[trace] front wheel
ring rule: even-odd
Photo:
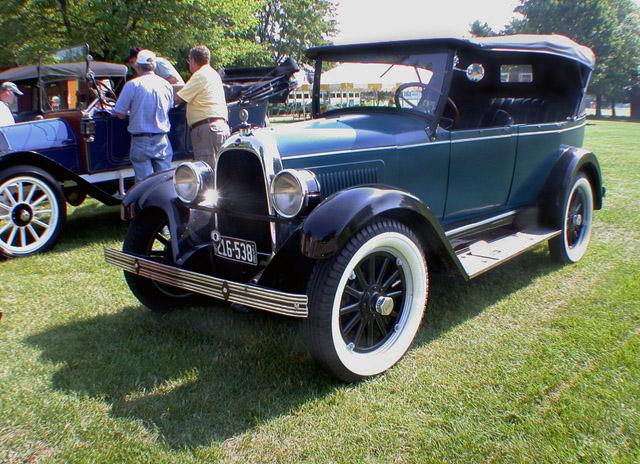
[[[429,288],[428,270],[423,250],[417,237],[404,224],[388,219],[381,219],[363,228],[333,257],[317,263],[310,280],[308,293],[310,302],[309,315],[305,322],[306,339],[312,356],[333,376],[343,381],[351,382],[380,374],[396,364],[405,354],[415,337],[423,319]]]
[[[549,246],[552,257],[557,261],[563,263],[574,263],[580,260],[586,252],[591,237],[593,210],[593,192],[591,184],[584,174],[579,174],[565,194],[559,221],[562,225],[562,234],[549,241]]]
[[[36,168],[16,166],[0,173],[0,253],[8,257],[28,256],[45,251],[53,247],[57,240],[66,218],[66,204],[58,183],[46,172]]]
[[[171,246],[171,238],[168,227],[168,221],[163,211],[152,209],[143,211],[134,218],[129,227],[123,246],[123,251],[129,253],[164,264],[173,265],[173,258]],[[142,304],[154,312],[162,314],[167,313],[174,309],[195,305],[201,299],[196,294],[174,287],[125,271],[125,279],[132,292]]]

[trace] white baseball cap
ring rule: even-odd
[[[150,50],[146,49],[144,49],[139,51],[136,60],[136,64],[151,64],[155,63],[156,59],[156,54]]]
[[[7,80],[0,85],[0,91],[5,90],[9,90],[15,94],[19,96],[25,95],[18,89],[18,88],[16,84]]]

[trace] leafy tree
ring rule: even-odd
[[[495,36],[499,34],[491,28],[487,22],[481,23],[478,19],[470,25],[470,29],[469,31],[472,36],[477,37],[486,37]]]
[[[116,61],[124,57],[131,46],[147,47],[182,64],[190,47],[197,44],[207,44],[212,50],[214,65],[248,62],[265,53],[262,47],[249,37],[257,26],[255,14],[260,6],[260,0],[5,0],[3,14],[0,18],[0,40],[3,46],[0,56],[0,64],[11,65],[18,63],[34,62],[39,54],[55,48],[86,42],[91,44],[94,56],[99,59]]]
[[[333,36],[337,31],[335,18],[336,10],[335,5],[329,0],[264,0],[263,4],[258,13],[259,23],[256,36],[259,43],[263,44],[270,52],[272,61],[279,61],[286,56],[290,56],[301,62],[305,61],[303,53],[306,48],[326,43],[327,38]]]

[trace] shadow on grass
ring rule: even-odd
[[[67,221],[61,233],[60,238],[58,243],[52,252],[63,252],[75,249],[91,243],[115,240],[123,241],[129,223],[121,220],[119,207],[111,207],[100,204],[94,201],[89,201],[74,209],[68,216]]]
[[[38,347],[46,360],[63,364],[51,379],[55,388],[105,401],[111,406],[110,413],[116,417],[141,419],[149,429],[156,430],[162,440],[174,449],[208,445],[247,431],[270,419],[290,412],[305,402],[325,396],[341,386],[325,376],[307,354],[298,321],[258,312],[243,315],[235,313],[224,305],[211,308],[196,308],[157,318],[141,307],[126,307],[115,314],[103,315],[54,328],[28,338],[28,342]],[[532,279],[552,272],[556,267],[541,250],[527,255],[473,282],[453,281],[443,276],[433,276],[430,309],[417,343],[423,346],[513,292],[529,284]]]

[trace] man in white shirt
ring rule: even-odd
[[[6,126],[16,124],[10,107],[15,103],[17,96],[22,96],[23,94],[13,82],[6,81],[0,85],[0,126]]]
[[[135,173],[136,183],[156,172],[170,169],[173,152],[168,136],[170,125],[168,113],[173,106],[173,89],[168,82],[154,73],[156,56],[151,50],[141,50],[137,56],[135,66],[138,76],[126,83],[113,109],[116,116],[123,119],[129,115],[129,121],[128,130],[131,135],[130,157]]]
[[[156,57],[155,63],[156,67],[154,71],[155,74],[163,78],[173,85],[184,85],[184,81],[176,69],[167,59],[160,57]],[[135,70],[135,64],[138,53],[143,49],[134,46],[130,51],[129,57],[124,61],[127,63]]]

